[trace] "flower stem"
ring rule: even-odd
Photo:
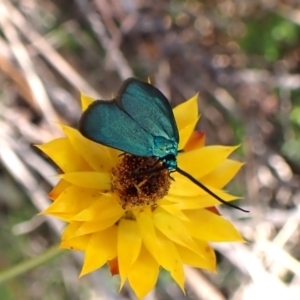
[[[58,248],[58,245],[56,245],[39,255],[30,259],[28,259],[1,272],[0,273],[0,284],[10,279],[14,278],[27,272],[37,267],[46,263],[51,260],[60,256],[65,253],[66,253],[66,251]]]

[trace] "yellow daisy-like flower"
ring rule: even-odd
[[[120,274],[121,288],[127,280],[139,299],[143,297],[155,286],[161,268],[169,271],[172,277],[184,291],[184,264],[212,271],[216,271],[216,261],[214,252],[207,242],[244,241],[240,235],[230,222],[220,216],[214,207],[220,203],[189,180],[176,172],[170,178],[168,170],[152,173],[143,172],[153,166],[153,158],[133,156],[105,146],[93,142],[85,138],[75,129],[62,125],[66,137],[57,139],[38,147],[54,161],[62,171],[59,182],[48,196],[54,201],[43,213],[52,215],[69,223],[62,236],[61,248],[85,251],[85,258],[81,276],[93,271],[108,263],[112,274]],[[238,199],[222,189],[234,176],[243,164],[227,158],[237,147],[213,146],[204,146],[204,133],[193,131],[198,119],[197,95],[173,109],[179,131],[180,139],[179,149],[185,149],[178,156],[178,165],[206,186],[214,193],[226,201]],[[82,94],[83,111],[95,100]],[[143,176],[131,176],[138,168]]]

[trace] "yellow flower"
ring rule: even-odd
[[[93,271],[108,263],[112,274],[120,274],[121,288],[127,280],[139,299],[143,297],[155,286],[161,268],[167,270],[184,292],[184,278],[183,264],[214,271],[216,270],[216,261],[214,252],[207,242],[244,241],[230,222],[220,216],[215,208],[220,203],[186,178],[176,172],[171,174],[166,170],[154,174],[150,172],[142,176],[131,176],[138,168],[142,173],[153,166],[153,158],[136,157],[105,146],[93,142],[85,138],[75,129],[62,125],[66,137],[57,139],[38,147],[54,161],[63,173],[59,175],[60,180],[48,196],[54,201],[43,213],[55,216],[69,223],[62,236],[61,248],[85,251],[85,258],[81,276]],[[227,158],[237,147],[204,146],[204,133],[193,131],[198,118],[197,95],[173,109],[180,136],[179,149],[185,149],[178,156],[178,166],[197,179],[225,201],[238,199],[222,189],[234,176],[243,164]],[[94,99],[82,94],[82,106],[84,111]]]

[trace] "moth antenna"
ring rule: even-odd
[[[201,183],[188,173],[178,167],[176,169],[178,173],[182,174],[184,176],[190,180],[194,183],[201,188],[210,195],[212,196],[220,202],[226,205],[241,211],[249,213],[247,212],[250,212],[240,207],[225,201],[225,200],[222,199]]]

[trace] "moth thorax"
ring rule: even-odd
[[[176,157],[178,154],[178,149],[177,151],[178,146],[177,142],[173,139],[168,139],[164,137],[160,136],[158,136],[154,138],[154,143],[153,156],[159,157],[162,158],[168,155],[173,155]]]

